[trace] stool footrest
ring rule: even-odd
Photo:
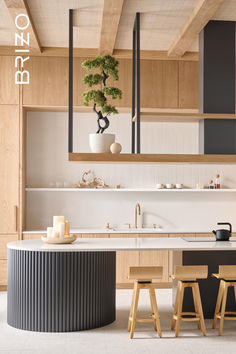
[[[153,322],[155,319],[156,318],[136,318],[136,322]]]
[[[224,315],[224,319],[227,320],[236,320],[236,313],[235,311],[225,311]],[[222,316],[220,312],[216,314],[216,318],[220,319]],[[232,316],[230,316],[231,314]],[[234,314],[235,316],[233,316]]]

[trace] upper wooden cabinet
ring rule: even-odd
[[[179,64],[179,108],[198,108],[198,62],[194,61],[180,61]]]
[[[146,108],[197,108],[198,104],[198,62],[151,60],[141,60],[141,107]],[[29,105],[56,106],[67,106],[68,102],[68,58],[64,57],[31,57],[25,67],[30,73],[30,85],[23,85],[23,105]],[[123,96],[121,100],[112,101],[118,107],[131,107],[132,95],[132,61],[129,59],[119,59],[119,81],[115,82],[110,78],[110,85],[120,88],[123,92]],[[83,92],[89,89],[83,83],[83,78],[87,71],[81,67],[82,62],[87,58],[74,58],[73,86],[74,90],[73,101],[74,106],[82,106],[83,102]]]
[[[23,85],[23,105],[42,105],[59,106],[63,106],[67,105],[68,97],[68,59],[63,57],[31,57],[29,61],[25,65],[26,70],[28,70],[30,74],[30,85]]]
[[[6,56],[2,56],[1,58],[0,56],[0,79],[1,77],[0,84],[0,104],[19,104],[19,85],[15,85],[15,73],[17,70],[15,67],[15,57]]]
[[[141,95],[141,107],[146,108],[178,108],[178,61],[142,60],[140,67]]]
[[[0,178],[0,217],[1,221],[0,226],[0,234],[12,234],[17,233],[17,226],[19,218],[18,208],[19,204],[19,137],[20,133],[19,128],[19,107],[14,105],[0,105]]]

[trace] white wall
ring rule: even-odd
[[[144,212],[144,221],[148,224],[157,223],[167,230],[181,230],[190,229],[194,231],[210,231],[217,221],[231,221],[236,226],[236,194],[232,193],[212,195],[207,194],[147,193],[136,194],[128,193],[83,193],[27,192],[27,229],[44,229],[51,224],[52,215],[63,214],[71,221],[73,227],[104,227],[105,223],[109,222],[113,225],[121,226],[127,222],[133,222],[134,206],[139,201]],[[47,113],[29,112],[27,119],[27,187],[49,186],[65,182],[72,185],[80,179],[83,172],[90,169],[94,171],[95,175],[104,178],[107,184],[111,185],[120,184],[124,187],[154,187],[156,183],[182,183],[189,187],[194,187],[198,183],[205,184],[219,172],[222,177],[222,182],[226,188],[236,188],[236,165],[129,165],[81,164],[68,162],[67,155],[67,113]],[[142,152],[171,153],[198,153],[198,123],[143,123],[141,132]],[[88,140],[88,133],[96,131],[96,117],[92,114],[74,113],[74,152],[84,152],[89,151]],[[130,152],[131,128],[130,117],[127,113],[111,118],[110,132],[116,133],[117,141],[123,145],[123,152]]]

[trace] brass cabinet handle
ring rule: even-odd
[[[18,232],[18,208],[16,204],[14,207],[14,213],[15,227],[15,232]]]

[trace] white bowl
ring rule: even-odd
[[[166,184],[166,188],[169,189],[175,188],[174,187],[174,185],[172,184]]]

